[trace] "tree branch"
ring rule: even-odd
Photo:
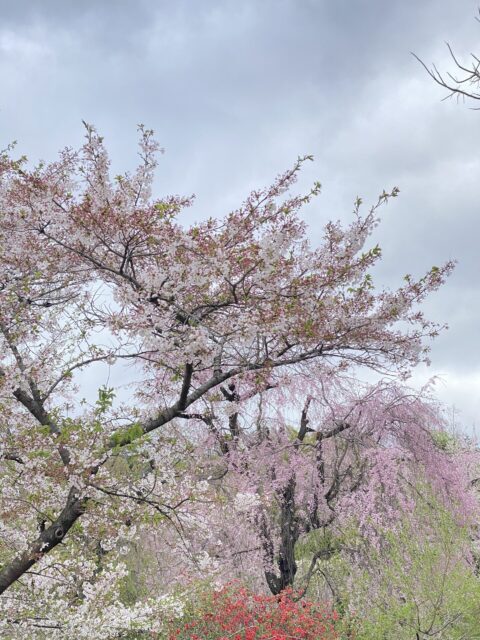
[[[30,544],[26,550],[15,558],[7,565],[0,570],[0,595],[5,591],[34,565],[45,555],[62,542],[68,532],[72,527],[80,516],[85,512],[87,504],[87,498],[79,499],[76,495],[76,491],[72,488],[69,493],[65,507],[54,522],[40,534],[34,542]]]

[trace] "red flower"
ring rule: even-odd
[[[204,603],[195,620],[185,624],[179,629],[175,629],[170,636],[170,640],[194,640],[198,638],[202,640],[338,640],[339,634],[334,627],[340,617],[338,613],[321,604],[306,601],[296,602],[296,595],[292,589],[285,590],[279,597],[254,594],[236,584],[231,584],[214,593],[212,598]],[[195,635],[189,632],[195,627]]]

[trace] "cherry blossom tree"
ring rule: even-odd
[[[172,436],[171,425],[188,424],[197,413],[206,433],[216,430],[204,407],[220,411],[228,404],[230,437],[236,438],[238,408],[265,390],[287,388],[291,375],[318,378],[326,369],[332,377],[354,366],[404,376],[421,360],[427,360],[428,340],[442,328],[426,319],[417,305],[444,282],[454,264],[434,267],[418,280],[408,274],[397,291],[375,290],[370,272],[381,257],[380,247],[367,245],[378,223],[378,209],[398,194],[398,188],[384,193],[366,214],[357,198],[350,225],[327,221],[320,246],[311,247],[299,210],[320,193],[318,182],[303,196],[290,192],[307,157],[300,158],[268,188],[254,191],[239,208],[220,219],[209,218],[189,226],[181,225],[180,215],[193,199],[177,196],[153,199],[151,190],[158,148],[150,130],[140,127],[140,165],[135,172],[111,177],[109,158],[102,139],[93,127],[86,125],[86,142],[78,152],[65,148],[57,161],[28,168],[25,158],[15,159],[11,147],[0,155],[0,334],[3,347],[0,368],[2,415],[0,434],[0,593],[4,627],[44,624],[26,603],[48,601],[60,618],[69,607],[61,603],[86,603],[97,579],[107,580],[116,555],[143,523],[155,518],[175,524],[179,510],[186,513],[208,488],[189,470],[188,453]],[[128,366],[137,378],[128,401],[107,387],[100,388],[97,402],[81,400],[77,374],[102,365],[123,372]]]
[[[260,568],[272,593],[278,594],[288,587],[307,590],[310,579],[334,556],[342,551],[342,532],[353,525],[371,545],[381,544],[384,530],[394,527],[408,513],[412,513],[419,495],[418,482],[426,483],[444,506],[461,525],[477,523],[479,504],[471,481],[477,474],[479,459],[475,450],[467,447],[451,453],[437,443],[447,434],[441,408],[428,388],[418,392],[390,381],[383,381],[375,385],[361,384],[357,379],[324,369],[313,378],[292,375],[280,388],[274,385],[249,399],[242,396],[242,385],[221,388],[224,406],[206,406],[203,414],[186,414],[189,420],[204,422],[210,432],[197,449],[198,467],[216,490],[217,510],[204,509],[203,517],[208,523],[204,537],[196,526],[187,536],[215,561],[217,574],[228,581],[234,577],[258,579]],[[309,552],[303,555],[300,568],[298,564],[300,549],[309,547]],[[303,406],[306,389],[310,392]]]

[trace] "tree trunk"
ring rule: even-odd
[[[59,544],[80,516],[85,512],[87,499],[80,499],[75,495],[75,491],[71,488],[66,505],[58,517],[49,527],[42,531],[39,537],[21,554],[16,557],[7,565],[1,568],[0,573],[0,595],[42,558],[46,554]]]
[[[286,588],[293,586],[296,573],[298,568],[295,559],[295,546],[299,537],[299,528],[297,519],[295,515],[295,490],[296,484],[294,475],[292,476],[285,487],[281,492],[279,497],[280,509],[280,526],[281,530],[280,541],[277,563],[279,575],[276,575],[271,569],[266,569],[264,573],[268,585],[272,594],[277,595]]]

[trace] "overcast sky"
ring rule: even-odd
[[[416,384],[434,374],[442,377],[437,394],[457,411],[456,419],[469,428],[480,425],[479,251],[480,113],[452,101],[442,102],[443,91],[431,82],[410,51],[444,69],[451,69],[445,40],[466,60],[470,51],[480,53],[480,24],[475,21],[478,0],[91,0],[0,1],[0,148],[15,139],[32,161],[54,159],[59,148],[82,144],[82,119],[96,125],[106,139],[117,172],[134,167],[137,123],[153,128],[167,154],[161,158],[156,185],[157,195],[168,193],[197,194],[196,206],[185,215],[185,221],[224,213],[237,206],[252,188],[266,185],[301,154],[314,154],[316,162],[305,170],[300,186],[319,178],[324,193],[306,213],[313,244],[319,241],[323,223],[330,218],[348,219],[356,195],[371,203],[382,190],[398,185],[402,196],[388,205],[377,238],[384,251],[383,264],[375,273],[377,283],[395,287],[406,272],[421,275],[427,268],[450,258],[458,259],[458,267],[446,286],[425,305],[430,317],[451,326],[432,346],[433,367],[414,376]]]

